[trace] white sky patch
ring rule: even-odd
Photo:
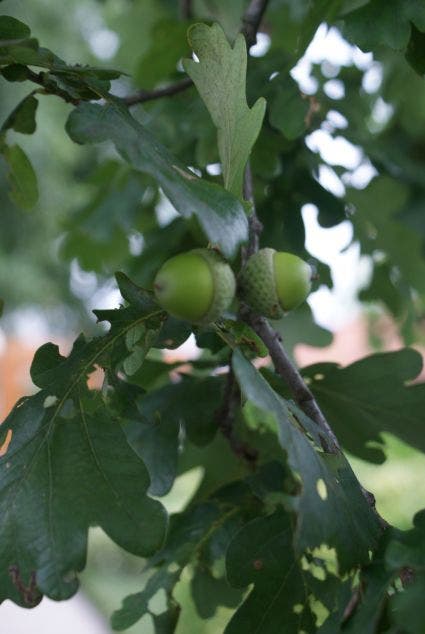
[[[340,197],[344,196],[345,192],[345,188],[341,180],[333,169],[327,165],[319,165],[319,181],[323,187],[332,193],[336,196]]]
[[[143,235],[139,232],[134,232],[130,234],[128,239],[129,243],[129,251],[131,255],[136,257],[141,254],[143,249],[144,243],[144,239]]]
[[[221,164],[219,163],[211,163],[206,166],[206,170],[209,175],[216,176],[220,175],[222,172]]]
[[[324,130],[320,129],[315,131],[306,137],[306,145],[312,151],[320,154],[321,158],[330,165],[340,165],[349,169],[355,169],[360,163],[363,157],[363,153],[360,147],[356,146],[341,136],[333,137]]]
[[[120,38],[116,32],[106,28],[102,28],[97,30],[90,34],[88,41],[92,51],[99,59],[106,60],[112,59],[117,52],[120,45]]]
[[[97,287],[97,278],[95,272],[85,272],[79,265],[77,259],[73,259],[70,266],[70,284],[71,290],[75,296],[81,299],[88,299],[95,291]]]
[[[365,73],[362,80],[362,86],[363,90],[369,94],[376,93],[379,89],[382,83],[383,75],[382,65],[378,62],[374,62]]]
[[[155,210],[157,218],[159,224],[163,227],[169,224],[177,217],[180,215],[169,200],[163,193],[160,188],[160,199],[157,205]]]
[[[343,129],[348,127],[348,121],[345,116],[344,116],[339,112],[335,110],[329,110],[327,114],[327,119],[331,124],[334,128]]]
[[[97,289],[95,293],[89,299],[87,302],[88,309],[91,310],[97,309],[102,310],[115,309],[120,307],[123,303],[123,299],[115,281],[115,279],[111,279]]]
[[[257,42],[249,49],[249,54],[254,57],[262,57],[267,53],[270,48],[271,44],[271,40],[270,36],[260,31],[257,35]]]
[[[323,89],[326,95],[332,99],[335,100],[343,99],[345,95],[345,87],[343,82],[339,79],[331,79],[324,84]]]
[[[314,94],[318,88],[318,83],[315,78],[311,77],[311,73],[312,65],[305,55],[298,61],[298,62],[294,68],[290,72],[290,74],[294,80],[298,83],[300,90],[304,93],[310,95]]]
[[[352,223],[347,220],[334,227],[325,229],[320,226],[317,220],[318,210],[314,205],[305,205],[302,210],[302,214],[306,230],[306,248],[311,254],[331,267],[334,288],[331,290],[322,285],[317,291],[311,294],[308,300],[318,324],[331,330],[335,331],[353,319],[361,310],[361,305],[357,298],[358,290],[364,286],[370,275],[370,259],[361,257],[358,243],[351,244],[353,233]]]
[[[334,27],[328,28],[326,24],[321,24],[318,29],[312,41],[306,51],[306,57],[314,63],[319,64],[327,59],[335,65],[340,66],[350,66],[353,62],[353,51],[354,47],[344,40],[339,31]]]
[[[385,102],[382,97],[378,97],[374,105],[372,113],[372,117],[381,127],[385,127],[388,122],[392,116],[394,112],[394,107],[390,104]]]
[[[352,172],[348,174],[348,172],[342,176],[342,180],[345,185],[353,187],[359,189],[363,189],[368,186],[370,182],[378,173],[377,171],[367,158]]]
[[[355,45],[352,50],[352,55],[354,64],[358,69],[362,70],[366,70],[372,65],[373,61],[373,54],[370,52],[364,52]]]
[[[338,65],[333,64],[332,62],[328,60],[324,60],[321,64],[321,71],[324,77],[330,78],[334,78],[335,77],[339,74],[340,70],[340,66]]]

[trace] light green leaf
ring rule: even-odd
[[[15,145],[11,146],[5,146],[3,150],[3,154],[9,169],[8,177],[11,187],[9,195],[12,201],[19,207],[26,209],[30,209],[38,202],[38,191],[37,178],[33,168],[27,156],[20,146]]]
[[[222,164],[225,188],[240,197],[242,193],[243,173],[250,153],[260,131],[265,111],[266,103],[264,98],[259,98],[252,108],[248,107],[246,99],[246,79],[247,57],[245,38],[239,33],[233,47],[230,46],[222,29],[217,23],[210,27],[204,24],[196,24],[189,29],[188,34],[189,42],[198,58],[200,63],[190,60],[184,60],[184,68],[194,82],[209,111],[218,132],[218,147]]]

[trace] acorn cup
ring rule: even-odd
[[[229,306],[234,298],[236,287],[236,282],[232,269],[220,254],[212,249],[200,248],[179,254],[167,260],[158,272],[154,281],[154,290],[158,303],[173,316],[197,324],[203,325],[216,321]]]
[[[258,314],[273,319],[279,319],[287,312],[299,306],[307,297],[311,290],[312,271],[311,266],[294,254],[283,252],[278,252],[271,248],[264,248],[250,257],[239,278],[239,287],[241,299],[247,304]]]

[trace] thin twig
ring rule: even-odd
[[[245,200],[251,203],[251,211],[248,218],[249,236],[248,244],[243,255],[243,265],[246,264],[247,259],[259,249],[259,241],[260,235],[263,229],[263,225],[258,218],[256,210],[253,192],[253,187],[252,174],[249,162],[248,162],[245,169],[243,188],[243,196]]]
[[[192,8],[192,0],[180,0],[180,13],[183,20],[189,20],[191,19],[193,15]]]
[[[237,456],[245,460],[251,467],[255,467],[255,464],[258,457],[258,451],[239,439],[235,434],[234,425],[235,413],[240,405],[240,393],[231,365],[229,371],[226,377],[226,383],[222,403],[220,407],[216,412],[216,418],[217,424],[223,436],[227,439],[232,450]]]
[[[123,101],[127,106],[131,106],[165,97],[170,97],[186,90],[192,86],[193,82],[189,77],[185,77],[184,79],[164,87],[151,90],[146,90],[142,89],[135,93],[124,98]]]
[[[246,39],[248,49],[256,43],[258,30],[267,7],[269,0],[251,0],[249,5],[242,18],[243,27],[241,31],[244,35]]]
[[[322,439],[323,449],[330,453],[338,453],[341,449],[338,441],[320,409],[312,393],[304,381],[298,370],[293,364],[282,345],[279,334],[273,329],[265,318],[254,314],[249,310],[245,312],[244,318],[263,341],[268,350],[276,371],[283,379],[290,390],[295,400],[304,413],[312,420],[316,423],[325,436]]]
[[[194,84],[188,76],[182,80],[161,88],[150,90],[146,90],[142,89],[133,94],[123,98],[123,102],[128,106],[132,106],[165,97],[169,97],[184,91],[191,87]],[[256,34],[267,6],[269,0],[252,0],[242,18],[243,27],[241,30],[246,39],[248,50],[256,41]],[[191,16],[191,1],[181,1],[181,12],[188,20]]]

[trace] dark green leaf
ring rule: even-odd
[[[98,392],[88,392],[86,385],[87,377],[99,362],[114,365],[119,344],[130,330],[140,323],[153,324],[154,313],[128,307],[114,313],[121,313],[120,319],[112,321],[110,333],[87,343],[82,336],[76,341],[68,358],[60,355],[57,346],[46,344],[36,354],[31,370],[31,377],[41,389],[36,395],[22,398],[2,426],[3,434],[12,433],[12,439],[4,456],[0,458],[0,510],[2,517],[0,559],[0,601],[10,596],[15,602],[25,605],[28,599],[20,586],[8,575],[8,567],[13,566],[25,582],[35,573],[39,590],[54,599],[66,599],[76,592],[78,585],[76,573],[85,566],[87,534],[89,525],[99,525],[114,540],[124,548],[140,556],[152,553],[161,546],[166,526],[165,512],[161,505],[146,496],[150,482],[146,467],[128,443],[122,429],[105,406]]]
[[[418,74],[422,76],[425,74],[425,32],[418,30],[413,24],[410,38],[406,53],[406,59]]]
[[[23,99],[7,118],[3,124],[1,130],[5,131],[10,128],[25,134],[31,134],[35,132],[36,128],[36,113],[38,105],[38,101],[32,94]]]
[[[420,30],[425,30],[425,6],[416,0],[393,0],[390,4],[385,0],[372,0],[355,11],[345,16],[345,25],[344,34],[364,50],[374,50],[381,45],[385,45],[397,50],[404,50],[408,45],[411,29],[411,21]]]
[[[247,238],[247,219],[241,203],[218,186],[198,178],[169,153],[166,149],[157,142],[144,127],[131,117],[125,109],[115,104],[100,106],[93,104],[82,104],[70,114],[67,124],[67,131],[74,141],[80,143],[93,143],[112,140],[123,157],[131,163],[134,167],[155,177],[174,206],[185,217],[195,214],[211,242],[219,246],[225,257],[234,257],[239,247]]]
[[[1,69],[1,73],[4,78],[8,81],[13,82],[20,82],[25,81],[28,77],[28,67],[18,64],[12,64]]]
[[[284,80],[274,79],[278,85],[270,107],[270,124],[282,132],[287,139],[292,140],[304,134],[307,126],[307,114],[309,110],[309,103],[307,99],[302,96],[297,83],[289,76]]]
[[[216,505],[206,503],[192,509],[181,516],[175,518],[171,526],[166,545],[151,562],[151,566],[159,566],[146,581],[144,589],[139,593],[128,596],[124,600],[121,608],[112,615],[112,622],[113,628],[121,631],[126,629],[135,623],[146,614],[150,613],[149,604],[150,600],[161,590],[165,592],[167,597],[167,603],[163,612],[168,613],[176,611],[172,599],[172,592],[185,567],[189,562],[195,549],[204,539],[214,522],[219,526],[220,514]]]
[[[0,40],[17,40],[26,38],[30,37],[31,33],[29,27],[22,22],[11,16],[2,15],[0,18]]]
[[[298,516],[295,536],[298,550],[302,551],[325,543],[336,549],[341,570],[347,570],[359,563],[368,561],[369,550],[373,549],[380,533],[380,527],[362,493],[359,484],[343,454],[327,454],[320,451],[308,439],[306,433],[317,439],[317,426],[290,403],[278,396],[259,373],[239,352],[235,352],[233,358],[233,368],[241,389],[245,396],[259,408],[273,415],[278,426],[279,439],[283,450],[287,453],[289,466],[302,478],[302,489],[298,505]]]
[[[301,630],[310,631],[314,621],[307,602],[308,592],[303,576],[303,572],[296,559],[293,548],[293,538],[291,516],[278,509],[271,517],[254,519],[239,532],[231,543],[227,552],[226,562],[227,576],[230,584],[241,589],[253,583],[254,588],[234,615],[225,629],[225,634],[255,633],[274,634],[281,631],[296,632]]]
[[[309,379],[311,388],[338,438],[348,450],[366,460],[381,463],[385,458],[383,451],[377,447],[369,447],[370,443],[382,443],[381,432],[389,432],[425,452],[425,440],[422,407],[425,397],[425,384],[406,385],[418,375],[422,367],[422,356],[413,349],[405,349],[396,352],[382,353],[367,357],[344,368],[331,363],[316,364],[303,369],[303,375]]]
[[[186,38],[187,23],[181,21],[171,20],[161,20],[155,24],[151,34],[151,44],[149,48],[138,62],[135,71],[135,79],[137,83],[145,89],[153,88],[158,82],[167,78],[175,73],[178,62],[182,58],[188,53],[188,46]],[[164,47],[164,41],[168,43]]]

